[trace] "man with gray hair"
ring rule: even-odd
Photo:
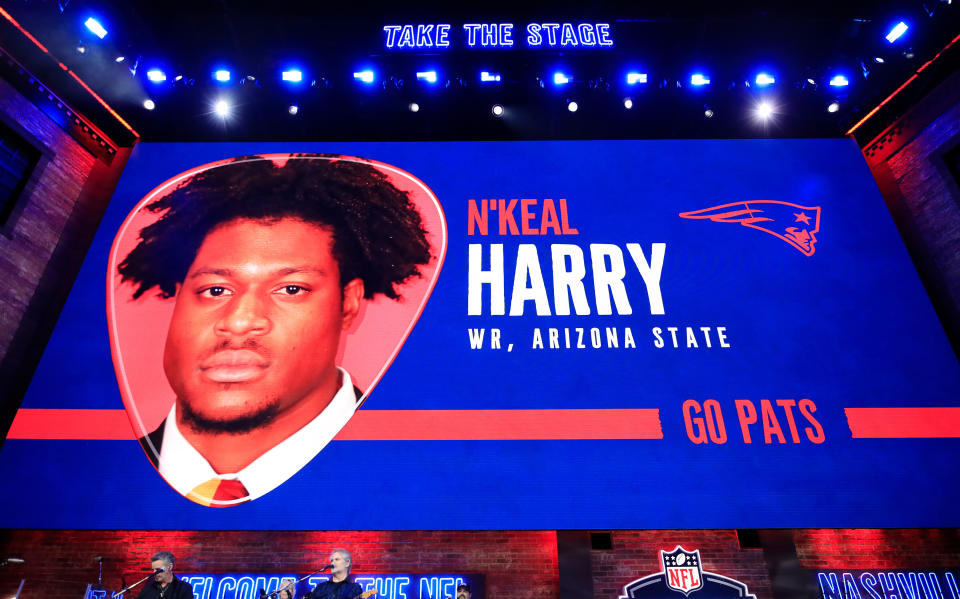
[[[155,574],[152,579],[138,595],[138,599],[193,599],[193,592],[190,584],[175,577],[173,573],[175,558],[170,551],[159,551],[151,557],[151,567]]]
[[[329,563],[331,574],[331,579],[318,585],[301,599],[363,599],[365,595],[361,586],[349,578],[352,565],[352,556],[346,549],[336,548],[331,553]],[[290,585],[280,593],[281,599],[292,599],[292,589]]]

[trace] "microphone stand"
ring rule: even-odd
[[[293,582],[293,588],[291,594],[291,599],[293,598],[293,594],[296,589],[296,585],[310,577],[321,573],[332,568],[332,566],[328,564],[319,570],[306,575]],[[264,589],[260,589],[259,599],[274,599],[278,596],[282,589],[290,584],[289,582],[287,585],[269,593],[265,593]]]
[[[155,576],[159,572],[153,572],[142,579],[132,584],[112,595],[111,594],[111,599],[117,599],[123,597],[124,594]]]

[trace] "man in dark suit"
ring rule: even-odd
[[[171,552],[165,551],[159,551],[151,559],[151,567],[156,573],[153,578],[139,593],[138,599],[193,599],[193,592],[190,584],[175,577],[173,573],[175,558]]]

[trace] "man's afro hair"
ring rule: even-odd
[[[332,155],[294,154],[283,165],[262,157],[242,157],[199,173],[171,192],[146,206],[149,211],[162,214],[159,220],[143,229],[138,244],[117,268],[123,281],[133,284],[135,299],[156,286],[163,299],[175,295],[206,236],[219,225],[237,219],[269,221],[292,218],[329,227],[333,234],[333,253],[339,265],[342,286],[356,277],[363,280],[366,299],[380,293],[392,299],[399,298],[396,288],[412,277],[422,276],[418,266],[427,264],[431,257],[420,215],[406,193],[398,189],[378,170],[369,164]]]

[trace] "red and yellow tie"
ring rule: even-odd
[[[240,480],[213,478],[195,487],[185,496],[192,501],[208,507],[227,507],[249,501],[249,493]],[[235,503],[223,504],[228,501],[232,501]],[[240,499],[244,501],[234,501]]]

